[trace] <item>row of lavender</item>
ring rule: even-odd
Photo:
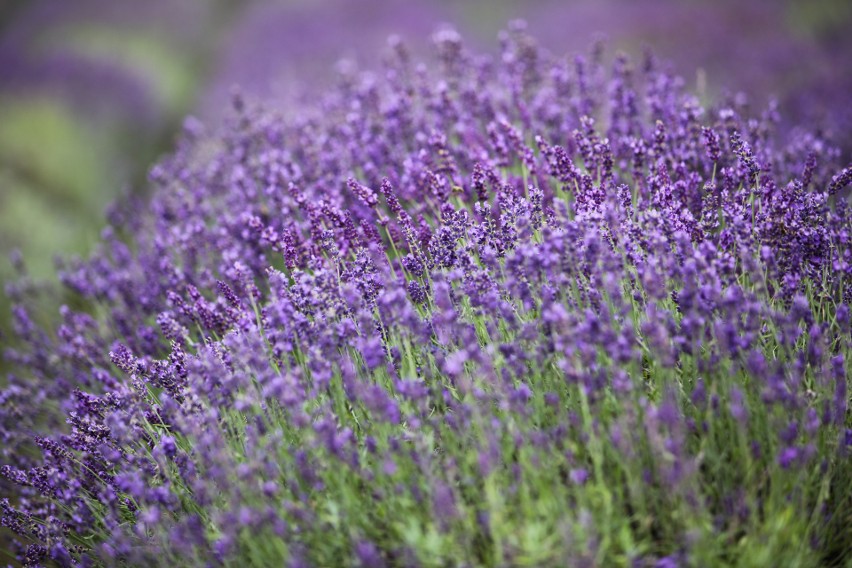
[[[55,330],[38,325],[37,292],[24,279],[12,288],[19,345],[8,354],[16,367],[0,397],[3,490],[2,525],[18,534],[18,558],[27,565],[194,565],[527,566],[574,565],[703,566],[736,562],[812,566],[837,561],[850,551],[852,421],[848,409],[852,284],[851,218],[844,195],[852,170],[841,168],[830,144],[801,130],[782,142],[772,131],[779,118],[773,107],[753,118],[734,101],[707,109],[650,55],[637,68],[620,55],[608,66],[598,46],[587,57],[555,58],[539,49],[520,24],[502,36],[499,61],[470,54],[451,29],[435,33],[436,65],[413,63],[401,42],[392,41],[380,74],[342,72],[336,91],[287,121],[235,99],[234,119],[224,132],[213,136],[192,120],[176,153],[152,170],[153,200],[114,208],[99,251],[88,261],[65,265],[62,278],[74,301]]]

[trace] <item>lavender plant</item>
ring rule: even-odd
[[[499,60],[471,54],[451,28],[435,33],[435,64],[416,64],[400,41],[393,40],[380,73],[344,72],[325,98],[287,119],[235,97],[232,119],[222,132],[210,133],[191,119],[175,152],[151,170],[152,201],[117,205],[91,259],[66,262],[60,279],[75,298],[56,328],[39,324],[38,295],[24,278],[11,288],[18,342],[6,355],[15,367],[0,397],[3,474],[2,524],[17,535],[16,558],[27,566],[134,566],[815,566],[847,563],[852,541],[852,421],[848,408],[852,283],[851,221],[845,190],[852,173],[828,142],[801,129],[783,140],[772,130],[779,119],[773,106],[753,117],[731,100],[705,107],[651,55],[636,66],[620,54],[608,65],[598,45],[586,56],[560,58],[547,54],[518,23],[502,36]]]

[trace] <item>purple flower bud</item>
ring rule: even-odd
[[[784,469],[788,469],[798,460],[799,456],[799,452],[798,448],[794,447],[785,447],[778,456],[777,460],[779,465]]]
[[[584,468],[575,468],[570,471],[569,476],[572,482],[576,485],[584,485],[588,479],[589,475],[588,471]]]

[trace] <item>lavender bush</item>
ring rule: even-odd
[[[577,58],[553,58],[518,23],[502,36],[499,60],[471,54],[451,28],[435,33],[435,64],[414,63],[400,40],[393,40],[380,73],[344,71],[328,96],[286,119],[235,97],[232,120],[222,132],[210,133],[192,119],[175,153],[151,170],[152,201],[115,206],[96,254],[63,266],[62,284],[75,295],[56,328],[39,324],[38,294],[24,278],[11,288],[18,342],[7,355],[15,366],[0,397],[3,474],[2,524],[18,536],[14,553],[24,565],[97,566],[803,566],[842,565],[852,552],[852,419],[848,410],[852,283],[852,221],[845,193],[852,171],[828,142],[801,129],[778,137],[776,108],[752,116],[734,100],[706,107],[651,55],[636,65],[620,54],[608,64],[600,46]]]

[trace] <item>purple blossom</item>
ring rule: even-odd
[[[829,194],[840,167],[832,150],[812,160],[817,135],[777,135],[774,107],[754,116],[737,99],[706,108],[652,57],[635,73],[626,57],[617,57],[609,74],[601,45],[569,62],[540,49],[521,23],[501,36],[499,61],[479,57],[449,28],[435,34],[436,65],[415,65],[395,41],[381,77],[343,69],[340,86],[286,119],[235,98],[229,122],[203,142],[190,134],[152,172],[153,197],[143,211],[127,211],[89,259],[67,263],[62,280],[76,296],[52,327],[35,318],[30,297],[18,292],[12,370],[0,395],[3,489],[16,498],[2,501],[2,524],[20,535],[19,556],[28,562],[84,562],[87,554],[104,563],[234,563],[266,553],[278,564],[400,564],[420,562],[484,564],[556,563],[572,558],[618,562],[646,546],[642,565],[703,564],[719,542],[750,542],[776,510],[801,510],[812,520],[826,502],[821,487],[841,472],[848,401],[849,303],[852,291],[848,208],[843,197]],[[816,520],[787,528],[831,542],[835,525]],[[839,503],[848,497],[844,486],[831,485]],[[553,530],[552,552],[540,544]],[[685,517],[708,520],[684,528]]]

